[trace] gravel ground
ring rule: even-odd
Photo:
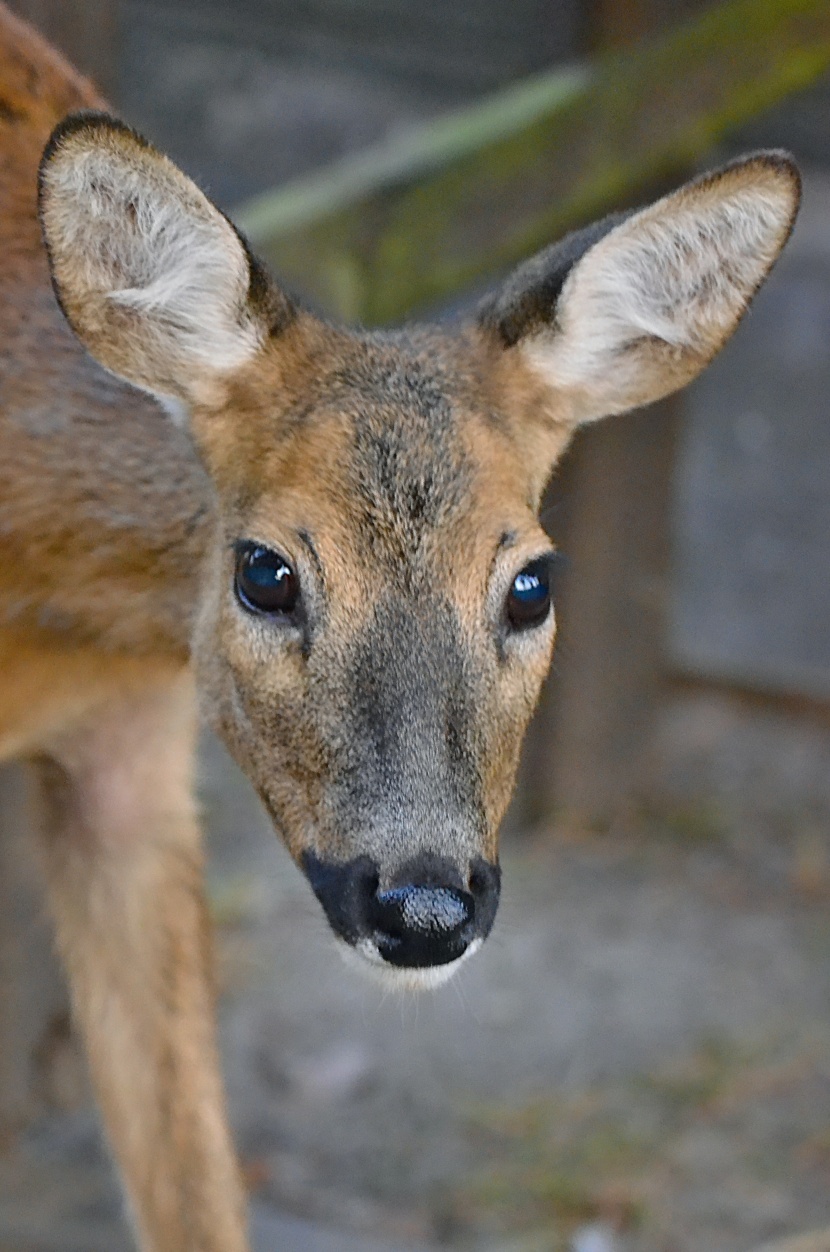
[[[707,702],[675,712],[668,731],[687,737],[699,722],[721,735],[719,798],[706,805],[679,798],[605,836],[548,830],[506,839],[504,903],[494,936],[450,986],[413,1000],[389,996],[342,965],[312,894],[275,840],[246,785],[214,743],[206,748],[202,782],[212,848],[210,883],[219,936],[223,1040],[233,1115],[258,1219],[259,1247],[285,1250],[430,1247],[617,1252],[746,1252],[765,1238],[830,1222],[830,840],[820,809],[781,808],[787,758],[795,792],[808,767],[830,771],[830,730],[742,716]],[[0,1251],[117,1250],[118,1198],[91,1113],[83,1110],[42,1118],[0,1168]],[[738,782],[767,776],[772,791],[757,786],[754,810],[735,802]],[[763,752],[775,753],[779,771],[763,767]],[[800,750],[780,751],[787,730]]]

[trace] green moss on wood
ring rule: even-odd
[[[825,0],[733,0],[633,52],[602,59],[587,68],[565,69],[535,77],[476,106],[436,122],[407,138],[359,155],[243,206],[236,216],[242,228],[285,281],[337,316],[370,324],[400,320],[414,310],[436,304],[497,273],[579,223],[633,197],[640,189],[701,159],[724,134],[788,94],[813,82],[830,64],[830,4]]]

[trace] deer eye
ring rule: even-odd
[[[295,611],[299,598],[299,581],[294,570],[282,555],[266,547],[245,541],[237,547],[235,579],[235,591],[240,602],[248,611],[271,615],[290,615]]]
[[[551,606],[551,574],[553,553],[536,559],[527,564],[515,577],[508,593],[506,601],[506,613],[509,624],[515,630],[522,630],[541,625],[548,616]]]

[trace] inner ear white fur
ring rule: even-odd
[[[701,370],[729,337],[787,240],[798,204],[798,181],[793,166],[758,158],[691,184],[622,222],[590,249],[567,276],[557,303],[555,324],[529,336],[519,347],[531,368],[570,402],[571,418],[577,424],[656,400],[687,382]]]
[[[99,361],[112,371],[155,394],[187,400],[203,375],[231,372],[255,355],[264,336],[249,307],[250,268],[245,249],[228,221],[172,163],[124,129],[91,128],[69,133],[46,158],[42,171],[41,212],[55,280],[70,322]]]
[[[90,207],[109,235],[99,254],[116,282],[106,294],[109,300],[155,317],[175,334],[183,351],[219,370],[235,368],[253,354],[261,340],[246,310],[249,275],[247,259],[237,237],[225,219],[202,196],[167,197],[161,188],[144,184],[132,171],[107,186],[104,179],[114,171],[107,168],[91,172],[96,181]]]

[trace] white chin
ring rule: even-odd
[[[375,943],[368,939],[364,939],[354,946],[339,941],[337,945],[348,965],[359,970],[388,989],[407,991],[417,991],[435,988],[451,979],[462,965],[481,948],[483,940],[479,938],[473,940],[463,954],[455,960],[445,964],[427,967],[406,967],[396,966],[384,960]]]

